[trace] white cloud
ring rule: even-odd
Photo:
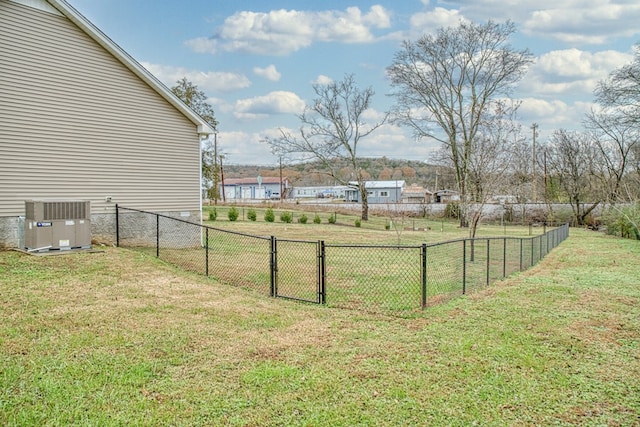
[[[381,157],[398,158],[414,160],[428,160],[431,151],[440,145],[433,140],[416,140],[409,135],[409,131],[405,128],[389,123],[387,123],[361,141],[358,147],[359,155],[366,157]]]
[[[391,25],[391,21],[389,12],[383,7],[379,5],[373,5],[370,10],[363,18],[363,22],[377,28],[389,28]]]
[[[332,80],[330,77],[323,75],[318,75],[316,79],[310,83],[314,84],[323,85],[327,85],[333,82],[333,78]]]
[[[189,40],[185,43],[193,50],[202,53],[216,53],[222,51],[238,51],[266,55],[284,55],[310,46],[315,42],[367,43],[376,40],[371,30],[388,28],[390,24],[390,13],[381,6],[374,4],[365,15],[358,7],[350,7],[343,11],[333,10],[316,12],[289,10],[274,10],[267,13],[246,11],[238,12],[227,18],[213,37],[207,38],[202,37]]]
[[[185,77],[200,89],[206,93],[215,92],[228,92],[246,88],[250,86],[251,82],[247,77],[242,74],[223,72],[190,70],[185,68],[161,65],[142,62],[141,64],[168,87],[174,86],[177,81]]]
[[[205,37],[197,37],[199,38],[190,39],[185,41],[184,44],[196,53],[209,53],[213,54],[217,53],[219,49],[219,45],[218,40]]]
[[[562,129],[577,130],[582,128],[585,115],[594,105],[589,102],[577,101],[570,104],[560,100],[547,100],[536,98],[524,98],[518,112],[521,123],[538,123],[540,126],[539,130],[541,137],[541,142],[545,138],[551,135],[554,130],[562,128]]]
[[[532,12],[522,25],[523,31],[527,34],[539,37],[553,38],[568,44],[602,44],[616,37],[630,37],[640,34],[640,29],[637,24],[640,20],[640,3],[610,0],[591,0],[587,2],[578,2],[556,3],[544,9],[540,8]]]
[[[429,11],[420,12],[413,15],[410,20],[412,34],[417,35],[434,32],[434,31],[441,27],[456,26],[462,21],[466,20],[462,15],[459,10],[453,9],[450,10],[439,7]]]
[[[265,165],[275,165],[278,160],[272,153],[269,145],[264,141],[264,137],[257,133],[253,133],[237,131],[231,132],[222,132],[218,134],[218,149],[224,156],[224,162],[227,164],[242,164]]]
[[[255,67],[253,69],[254,74],[258,75],[271,81],[279,81],[281,77],[281,73],[277,71],[275,65],[271,64],[265,68]]]
[[[263,96],[238,100],[236,103],[234,114],[237,118],[244,119],[264,118],[270,115],[279,114],[296,114],[301,113],[306,103],[294,93],[285,91],[275,91]]]
[[[610,50],[598,52],[589,52],[573,48],[564,50],[554,50],[540,56],[532,66],[520,85],[521,89],[531,93],[552,95],[569,94],[574,97],[582,95],[590,98],[597,82],[607,77],[612,70],[632,60],[632,55]]]
[[[640,28],[637,24],[640,20],[640,3],[634,0],[568,0],[564,1],[552,0],[451,0],[431,2],[445,4],[447,9],[435,6],[428,1],[423,0],[424,10],[412,16],[411,21],[414,35],[420,31],[427,32],[440,26],[456,25],[462,17],[478,22],[489,20],[502,21],[509,19],[515,22],[524,34],[537,37],[558,40],[569,45],[592,44],[601,44],[618,37],[633,37],[640,34]]]

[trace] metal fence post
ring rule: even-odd
[[[507,241],[506,236],[503,240],[503,276],[501,277],[505,278],[506,276],[506,259],[507,253],[506,249]]]
[[[277,293],[277,253],[276,240],[275,236],[271,236],[270,239],[270,293],[271,297],[276,297]]]
[[[532,238],[531,241],[531,251],[530,262],[530,266],[531,268],[534,264],[534,242],[535,238]]]
[[[426,308],[427,302],[427,248],[426,243],[422,243],[421,250],[421,306],[423,309]]]
[[[209,276],[209,227],[205,228],[205,276]]]
[[[520,271],[523,271],[523,243],[524,239],[522,238],[520,238]]]
[[[119,223],[119,207],[117,203],[116,202],[115,209],[116,218],[115,216],[116,236],[116,247],[120,247],[120,242]]]
[[[160,217],[157,213],[156,215],[156,257],[159,257],[160,236],[160,224],[159,226],[160,221],[159,219]]]
[[[318,242],[318,304],[326,304],[326,253],[325,242],[322,240]]]
[[[462,239],[463,247],[463,281],[462,294],[466,294],[466,251],[466,239]]]
[[[487,239],[487,249],[486,272],[486,285],[489,286],[490,276],[490,239]]]

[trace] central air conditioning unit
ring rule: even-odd
[[[91,248],[91,240],[90,201],[56,201],[30,200],[25,202],[25,216],[24,235],[25,249],[31,252],[40,252],[54,250],[87,249]]]

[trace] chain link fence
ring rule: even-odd
[[[527,238],[506,237],[462,239],[430,244],[389,246],[379,245],[327,244],[323,241],[310,241],[279,239],[274,236],[257,236],[210,227],[166,215],[116,206],[116,246],[135,248],[190,271],[212,277],[221,282],[254,290],[267,296],[291,299],[337,307],[406,315],[457,296],[473,292],[511,274],[531,267],[569,236],[568,224],[545,231],[543,235]]]

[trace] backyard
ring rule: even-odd
[[[180,270],[144,252],[103,246],[99,252],[52,256],[31,256],[9,250],[0,254],[0,425],[235,425],[239,426],[470,425],[640,425],[640,250],[639,243],[572,228],[569,238],[532,268],[472,294],[447,301],[406,318],[272,299],[253,291],[217,283],[209,278]]]

